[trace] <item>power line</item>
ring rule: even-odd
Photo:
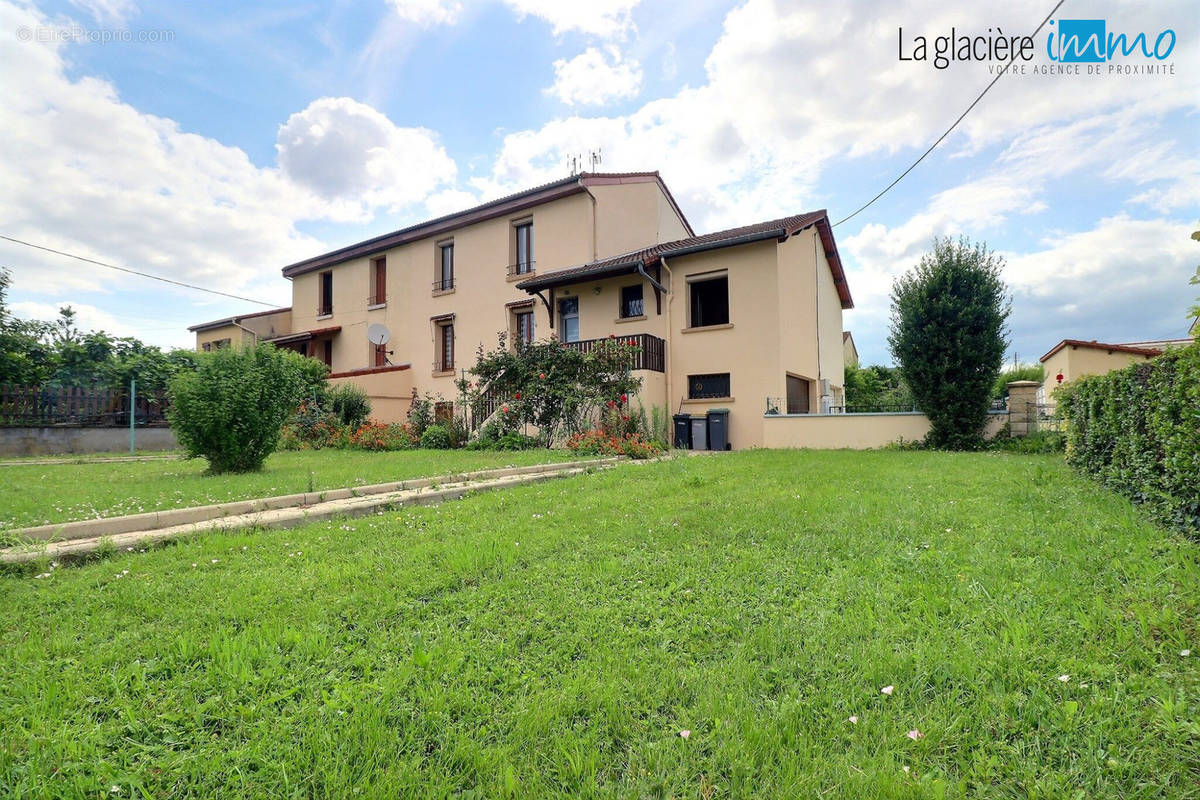
[[[276,304],[207,288],[108,263],[43,246],[5,235],[0,235],[1,239],[36,249],[119,271],[190,289],[240,300],[274,308]]]
[[[878,200],[912,171],[917,166],[940,144],[975,107],[1008,70],[1018,55],[1015,51],[1009,60],[993,79],[966,109],[932,145],[902,173],[886,187],[865,204],[846,217],[835,223],[834,227],[838,226],[859,214]],[[1036,36],[1066,0],[1059,0],[1031,35],[1031,38]]]

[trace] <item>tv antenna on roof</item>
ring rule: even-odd
[[[378,349],[383,348],[390,340],[390,331],[385,325],[378,323],[372,323],[367,330],[367,336],[370,343]],[[392,365],[390,361],[387,357],[394,353],[394,351],[384,350],[385,357],[385,361],[388,365]]]
[[[589,165],[586,171],[595,171],[597,166],[602,163],[602,152],[600,147],[590,150],[586,158],[580,153],[570,154],[567,158],[567,162],[572,176],[576,175],[584,171],[585,163]]]

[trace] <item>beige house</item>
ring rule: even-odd
[[[843,331],[843,356],[844,362],[847,367],[853,366],[857,367],[859,364],[859,356],[851,331]]]
[[[697,414],[715,406],[729,409],[729,439],[736,448],[762,445],[764,411],[772,405],[796,414],[841,405],[844,358],[842,311],[853,304],[827,216],[824,210],[697,236],[657,173],[580,174],[295,263],[282,270],[293,286],[292,308],[221,320],[194,327],[199,347],[267,340],[324,360],[332,368],[331,380],[357,382],[371,395],[376,419],[404,420],[413,390],[456,400],[455,378],[472,365],[477,347],[493,348],[501,331],[513,341],[554,337],[579,347],[612,335],[635,339],[642,349],[635,374],[643,379],[641,404]],[[387,329],[387,344],[376,345],[367,332]]]
[[[1044,367],[1044,378],[1037,395],[1039,405],[1054,406],[1053,391],[1059,387],[1084,376],[1104,374],[1110,371],[1123,368],[1133,363],[1148,361],[1162,354],[1167,346],[1179,346],[1190,343],[1191,339],[1137,343],[1102,343],[1094,340],[1090,341],[1068,339],[1060,342],[1039,359]]]

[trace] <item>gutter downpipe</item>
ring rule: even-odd
[[[672,414],[672,405],[673,383],[672,379],[673,365],[673,353],[669,351],[666,355],[665,373],[665,392],[666,410],[668,414]],[[672,316],[674,293],[660,288],[667,296],[667,334],[668,350],[670,350],[674,331]],[[659,259],[667,273],[668,279],[673,288],[674,281],[673,273],[665,257],[660,255]],[[661,286],[658,282],[653,280],[644,270],[644,266],[639,264],[638,271],[655,286]],[[671,429],[671,437],[673,440],[673,422]]]

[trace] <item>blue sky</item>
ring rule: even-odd
[[[1047,14],[1050,3],[1016,2],[1001,8],[930,2],[674,2],[603,0],[581,5],[535,0],[391,0],[367,3],[155,3],[115,0],[14,4],[0,0],[0,59],[6,94],[0,132],[0,233],[265,301],[286,305],[290,292],[278,269],[290,261],[566,174],[566,155],[601,147],[604,171],[659,169],[697,230],[714,230],[823,206],[840,220],[885,186],[933,141],[991,79],[985,63],[956,63],[945,69],[897,59],[897,28],[908,36],[1029,31]],[[1178,44],[1163,62],[1129,56],[1114,65],[1169,64],[1173,75],[1015,75],[1003,80],[945,143],[885,198],[835,231],[858,307],[845,318],[867,363],[886,363],[887,295],[892,278],[914,265],[934,235],[967,235],[1005,255],[1014,299],[1012,351],[1028,362],[1065,337],[1125,341],[1184,336],[1199,248],[1187,238],[1200,216],[1200,63],[1196,16],[1188,3],[1124,4],[1067,0],[1056,19],[1106,19],[1110,31],[1175,31]],[[84,323],[168,346],[188,346],[187,325],[256,307],[100,270],[0,242],[0,263],[14,271],[13,306],[23,316],[49,316],[62,303],[75,304]],[[111,31],[129,31],[133,42],[93,41]],[[1049,63],[1040,45],[1032,65]]]

